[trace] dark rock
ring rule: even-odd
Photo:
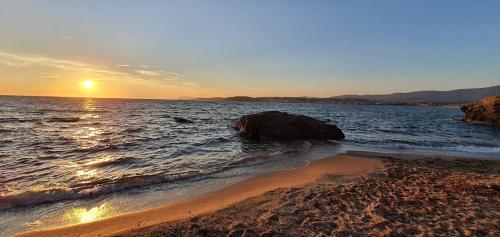
[[[487,97],[476,102],[462,106],[461,109],[465,114],[465,121],[478,121],[497,124],[500,124],[500,95],[496,95],[498,96]]]
[[[313,118],[301,115],[295,115],[277,111],[268,111],[264,112],[243,116],[235,123],[235,129],[239,131],[242,136],[253,140],[270,141],[274,140],[287,141],[302,139],[322,140],[331,139],[339,140],[344,138],[345,136],[341,130],[334,125],[328,124]]]
[[[50,122],[76,122],[80,121],[80,118],[76,117],[53,117],[55,118],[51,118],[47,121]]]
[[[174,117],[174,120],[179,123],[194,123],[194,121],[187,119],[179,117]]]

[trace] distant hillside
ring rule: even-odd
[[[259,97],[237,96],[233,97],[227,97],[223,98],[219,97],[215,98],[200,98],[197,100],[206,100],[213,101],[211,100],[222,101],[226,101],[249,102],[274,102],[295,103],[330,103],[353,104],[377,104],[374,102],[362,99],[352,99],[348,98],[344,99],[334,98],[327,98],[305,97]]]
[[[404,93],[396,93],[384,95],[347,95],[324,98],[308,97],[256,97],[240,96],[221,98],[201,98],[197,100],[219,100],[228,101],[251,102],[282,102],[293,103],[310,102],[348,104],[373,104],[396,105],[452,105],[458,105],[478,100],[488,96],[500,95],[500,85],[484,88],[464,89],[445,91],[420,91]]]
[[[382,95],[347,95],[331,97],[338,99],[354,99],[365,100],[383,103],[424,103],[447,104],[455,104],[466,103],[490,96],[500,95],[500,85],[490,87],[467,89],[462,89],[446,91],[420,91],[404,93],[397,93]]]

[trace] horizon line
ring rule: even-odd
[[[365,96],[388,95],[405,93],[426,92],[448,92],[462,90],[485,89],[485,88],[494,87],[500,86],[500,84],[496,85],[480,87],[468,88],[464,88],[445,90],[422,90],[402,92],[394,92],[382,94],[349,94],[333,95],[328,97],[324,97],[306,96],[307,95],[299,96],[253,96],[243,95],[223,96],[203,97],[169,98],[148,98],[126,97],[96,97],[72,96],[45,95],[33,95],[11,94],[0,94],[0,95],[5,97],[9,96],[14,97],[35,97],[58,98],[78,98],[101,99],[111,99],[148,100],[164,100],[168,101],[181,100],[195,100],[210,99],[225,98],[238,97],[261,98],[311,98],[324,99],[337,97],[348,96]]]

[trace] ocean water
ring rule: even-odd
[[[273,170],[287,169],[304,166],[312,160],[353,149],[397,152],[439,154],[500,159],[500,126],[462,122],[463,113],[457,108],[356,105],[343,105],[324,103],[257,103],[144,100],[0,96],[0,232],[2,237],[33,229],[87,222],[129,211],[156,206],[184,199],[225,186],[256,174]],[[277,110],[306,115],[335,124],[346,133],[346,140],[325,142],[301,141],[289,143],[267,142],[253,142],[240,138],[232,126],[241,115],[267,110]],[[190,118],[194,123],[184,124],[174,122],[174,117]]]

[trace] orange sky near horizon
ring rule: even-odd
[[[20,54],[9,53],[0,51],[0,94],[9,95],[44,96],[77,97],[116,98],[150,98],[154,99],[167,98],[202,97],[210,95],[210,90],[201,88],[195,83],[185,80],[182,76],[157,70],[130,68],[133,66],[118,66],[114,68],[100,66],[69,60],[51,58],[38,55]],[[91,88],[87,88],[82,84],[86,81],[91,81],[95,84]]]
[[[187,88],[183,88],[177,89],[172,87],[166,88],[162,85],[139,85],[124,85],[93,79],[94,85],[92,88],[86,88],[81,84],[86,80],[80,80],[63,81],[54,81],[51,83],[43,83],[42,85],[32,84],[27,87],[26,82],[20,82],[4,83],[0,94],[5,95],[34,96],[76,97],[109,98],[128,98],[161,99],[175,99],[190,98],[205,97],[203,93]],[[208,93],[206,96],[211,97]]]
[[[233,87],[221,85],[200,85],[187,76],[143,65],[138,66],[128,65],[101,66],[77,61],[29,54],[18,54],[0,51],[0,94],[5,95],[46,96],[75,97],[116,98],[174,99],[220,97],[244,95],[253,96],[299,96],[314,95],[328,97],[336,92],[327,87],[321,92],[314,83],[305,84],[298,87],[294,85],[270,82],[266,85],[240,82],[237,87]],[[83,86],[83,81],[92,81],[95,85],[89,89]]]
[[[50,96],[67,97],[166,99],[182,99],[239,96],[297,96],[328,97],[346,94],[377,94],[412,91],[424,85],[417,80],[412,83],[405,81],[382,84],[375,81],[352,80],[343,83],[335,80],[319,82],[306,80],[289,83],[280,79],[274,80],[270,79],[264,83],[234,79],[232,84],[220,83],[217,77],[201,80],[212,84],[199,84],[194,77],[159,69],[152,66],[119,65],[103,66],[77,61],[30,54],[17,54],[0,50],[0,95]],[[83,86],[84,81],[92,81],[94,84],[92,88],[87,88]],[[487,84],[483,86],[491,86]]]
[[[177,99],[237,96],[243,95],[248,96],[308,96],[327,97],[339,94],[343,94],[353,91],[352,85],[319,84],[307,81],[301,85],[297,85],[271,81],[266,84],[259,84],[246,82],[236,83],[238,87],[219,85],[200,85],[187,76],[177,73],[170,72],[143,65],[138,66],[130,65],[100,66],[76,61],[29,54],[18,54],[0,51],[0,90],[0,94],[7,95],[78,97],[113,98]],[[86,88],[82,85],[84,81],[92,81],[94,84],[92,88]]]

